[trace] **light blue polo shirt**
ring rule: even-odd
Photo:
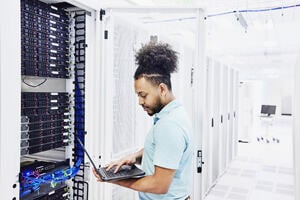
[[[140,200],[180,200],[184,200],[187,196],[191,194],[192,182],[192,153],[193,149],[192,140],[192,133],[189,119],[182,105],[177,100],[173,100],[168,104],[158,113],[154,117],[154,124],[147,136],[145,141],[142,162],[142,168],[148,176],[154,174],[154,165],[170,169],[177,169],[167,194],[156,194],[139,192],[139,196]]]

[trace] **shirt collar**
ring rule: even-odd
[[[178,100],[175,99],[173,100],[163,107],[163,108],[160,112],[155,114],[153,120],[154,120],[154,124],[156,124],[157,121],[168,114],[169,113],[174,109],[180,106],[181,106],[181,105]]]

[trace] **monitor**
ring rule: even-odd
[[[276,113],[276,105],[262,105],[261,108],[261,114],[267,114],[268,116],[273,115]]]

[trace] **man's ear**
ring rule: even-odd
[[[167,92],[168,92],[168,88],[166,84],[164,83],[160,83],[159,86],[159,91],[161,95],[162,96],[166,96]]]

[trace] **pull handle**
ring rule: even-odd
[[[202,166],[204,163],[202,160],[203,156],[202,158],[202,150],[198,150],[197,153],[197,173],[202,173]]]

